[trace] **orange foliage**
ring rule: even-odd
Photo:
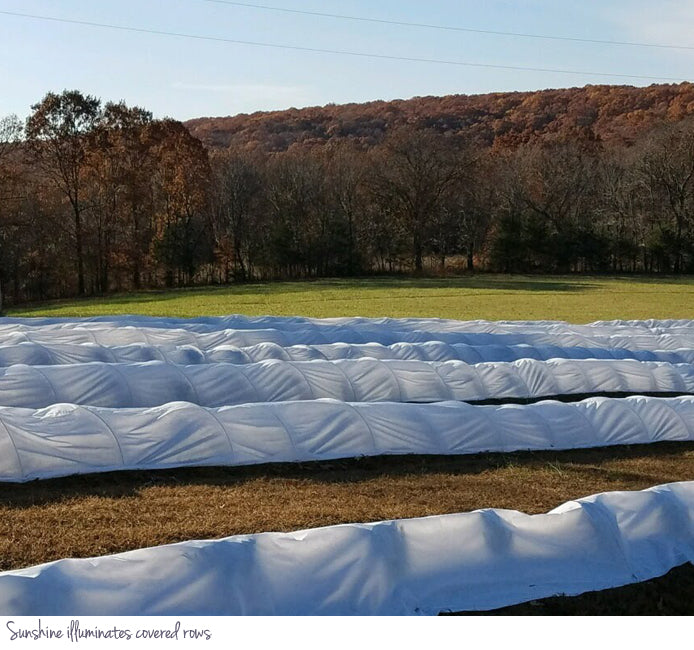
[[[482,145],[506,148],[536,139],[552,139],[575,138],[577,134],[606,142],[631,144],[639,134],[662,122],[679,120],[694,113],[694,83],[676,84],[655,84],[647,87],[591,85],[580,88],[436,97],[417,97],[412,99],[326,106],[238,115],[232,117],[198,118],[185,123],[191,132],[211,148],[226,148],[232,145],[237,148],[270,152],[285,151],[294,146],[317,146],[334,139],[347,139],[367,148],[381,141],[388,130],[407,124],[430,127],[453,136],[462,132]]]

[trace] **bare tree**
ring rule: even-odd
[[[657,132],[650,138],[640,169],[641,183],[649,204],[652,219],[659,232],[664,252],[672,258],[672,270],[678,274],[685,269],[685,249],[694,245],[690,240],[694,218],[694,122],[688,120],[676,125],[666,127]]]
[[[596,177],[596,159],[575,142],[559,142],[531,145],[518,151],[519,174],[521,179],[523,200],[529,213],[529,243],[536,252],[542,265],[548,266],[553,270],[568,270],[580,256],[583,231],[591,214],[589,206]]]
[[[606,243],[609,252],[603,261],[603,266],[617,272],[628,270],[633,272],[640,268],[648,269],[645,245],[646,235],[645,228],[643,192],[639,191],[639,180],[640,152],[623,148],[607,151],[599,161],[596,188],[596,208],[594,212],[594,226],[600,236]]]
[[[328,194],[328,203],[332,205],[337,220],[344,225],[346,231],[345,235],[347,251],[346,270],[347,274],[353,275],[362,267],[357,250],[359,229],[367,208],[364,203],[363,191],[366,171],[364,152],[358,149],[351,143],[347,141],[338,141],[325,147],[324,152],[325,158],[326,190]]]
[[[373,172],[370,182],[371,189],[378,203],[401,222],[411,241],[414,270],[421,273],[423,266],[423,259],[430,233],[433,217],[442,209],[444,198],[461,174],[461,168],[458,156],[459,152],[450,140],[432,131],[407,128],[393,132],[373,154]]]
[[[475,258],[482,247],[487,236],[496,199],[495,172],[490,156],[466,150],[459,158],[460,173],[445,201],[445,213],[449,222],[445,232],[451,239],[450,243],[455,251],[462,250],[466,257],[466,266],[468,271],[473,271],[475,267]]]
[[[254,238],[262,187],[262,181],[259,167],[251,156],[240,151],[227,151],[212,160],[213,174],[213,230],[217,249],[223,257],[225,268],[225,279],[228,283],[230,276],[230,261],[233,266],[234,279],[246,280],[249,275],[249,269],[252,261],[250,252]]]
[[[22,125],[16,116],[12,115],[0,119],[0,316],[3,312],[3,306],[4,256],[6,232],[5,223],[8,218],[6,207],[11,202],[18,200],[18,196],[12,195],[12,181],[11,160],[12,154],[16,151],[23,132]]]
[[[272,260],[279,272],[297,276],[309,276],[318,270],[323,251],[319,250],[321,237],[321,219],[324,214],[324,196],[323,185],[325,181],[322,162],[314,156],[310,156],[294,151],[276,155],[268,166],[267,181],[267,195],[271,217],[269,246]]]

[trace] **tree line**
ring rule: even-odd
[[[569,136],[525,142],[513,147],[485,146],[462,131],[452,134],[414,124],[391,129],[374,147],[343,139],[271,153],[239,147],[211,152],[177,120],[155,118],[145,109],[100,100],[76,91],[46,94],[24,122],[12,116],[0,120],[0,290],[13,302],[149,288],[256,280],[475,269],[503,272],[618,272],[687,273],[694,272],[694,120],[665,122],[643,134],[632,145],[604,144],[587,129]]]

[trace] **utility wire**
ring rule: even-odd
[[[66,24],[101,28],[136,33],[234,44],[277,49],[387,60],[436,64],[492,69],[542,72],[575,75],[633,79],[641,79],[682,82],[682,78],[669,77],[563,69],[520,66],[423,58],[318,48],[252,41],[168,31],[134,27],[32,14],[0,10],[1,15]]]
[[[345,20],[400,26],[440,30],[502,36],[561,41],[596,44],[683,50],[694,50],[694,46],[650,43],[587,38],[516,32],[512,32],[423,23],[401,21],[328,13],[286,8],[227,0],[201,0],[202,2],[271,11]]]

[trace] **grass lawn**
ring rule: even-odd
[[[8,316],[82,316],[131,313],[183,317],[238,313],[252,315],[294,315],[314,317],[358,316],[433,317],[460,319],[519,320],[566,320],[577,324],[598,320],[664,318],[694,318],[694,278],[630,278],[475,275],[470,277],[435,279],[388,278],[268,283],[142,293],[81,300],[61,301],[9,309]]]

